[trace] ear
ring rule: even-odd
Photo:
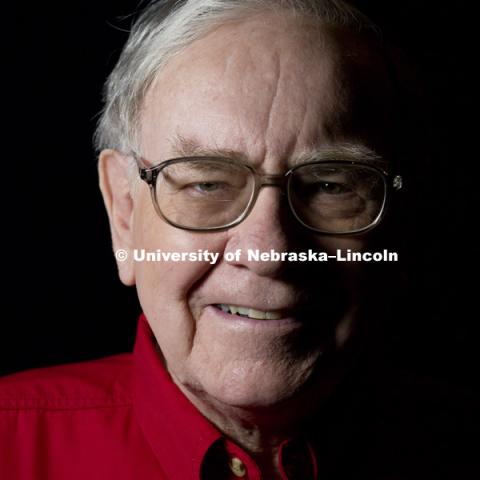
[[[133,239],[133,200],[129,180],[130,163],[131,159],[115,150],[107,149],[100,153],[98,165],[100,188],[108,215],[110,226],[113,246],[117,263],[120,280],[126,285],[130,286],[135,284],[135,279],[132,253]]]

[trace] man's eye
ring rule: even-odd
[[[194,189],[201,193],[208,193],[213,192],[219,189],[220,188],[220,184],[216,182],[201,182],[203,183],[198,183],[193,185]]]
[[[347,185],[342,184],[333,182],[321,182],[316,184],[317,191],[320,193],[326,193],[332,195],[337,195],[349,192],[350,190]]]

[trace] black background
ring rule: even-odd
[[[13,12],[3,12],[7,39],[4,55],[2,193],[3,216],[2,279],[3,318],[0,333],[0,375],[28,368],[93,358],[131,349],[139,308],[134,289],[122,286],[117,278],[106,215],[97,185],[96,162],[91,140],[101,103],[101,88],[125,41],[137,1],[20,3]],[[419,79],[423,82],[432,125],[434,160],[417,199],[422,203],[411,207],[412,226],[407,233],[413,240],[408,259],[410,267],[408,284],[399,301],[395,317],[387,327],[387,346],[392,360],[405,369],[466,389],[476,387],[476,374],[477,271],[472,263],[479,252],[473,227],[477,223],[475,161],[472,144],[476,143],[470,116],[472,90],[469,86],[470,67],[475,57],[465,21],[472,13],[467,2],[373,1],[360,2],[385,31],[403,45],[418,68]]]

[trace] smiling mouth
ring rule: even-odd
[[[222,304],[214,304],[216,308],[232,315],[236,315],[241,317],[259,320],[278,320],[287,317],[287,312],[282,310],[270,311],[264,311],[246,307],[232,305]]]

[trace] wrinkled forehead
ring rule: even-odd
[[[169,134],[170,145],[175,138],[182,137],[201,143],[214,143],[228,149],[252,150],[252,142],[265,150],[284,149],[279,154],[288,154],[288,149],[321,143],[350,142],[368,143],[373,150],[388,150],[388,131],[392,114],[392,87],[379,47],[357,34],[277,15],[272,17],[265,16],[221,26],[193,43],[168,63],[158,75],[146,97],[142,118],[141,141],[148,149],[161,131]],[[157,157],[163,153],[153,151],[148,153]],[[289,140],[283,146],[280,137]]]

